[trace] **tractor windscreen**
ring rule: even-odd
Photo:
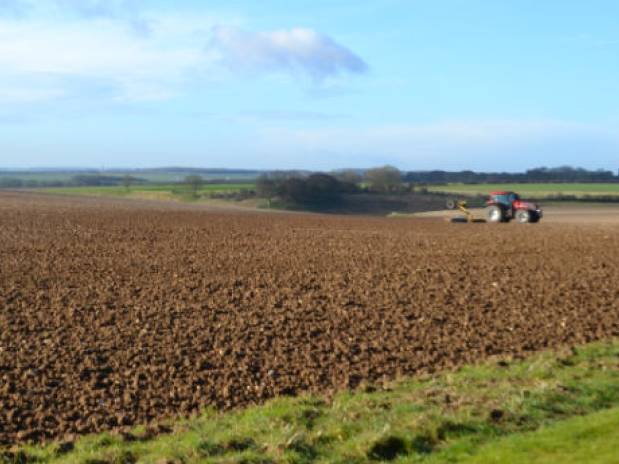
[[[520,199],[518,195],[515,193],[506,193],[502,194],[495,194],[494,197],[494,201],[500,204],[511,206],[513,202]]]

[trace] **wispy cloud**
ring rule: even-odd
[[[59,18],[93,19],[104,18],[121,21],[138,35],[147,35],[151,32],[150,23],[142,14],[140,4],[137,0],[0,0],[0,17],[17,18],[23,19],[46,16],[53,16]]]
[[[145,36],[152,32],[152,28],[150,22],[142,15],[137,3],[133,0],[54,0],[59,8],[67,10],[83,18],[99,18],[118,19],[124,21],[137,34]]]
[[[0,89],[0,101],[7,103],[17,103],[21,104],[26,103],[31,103],[59,98],[65,95],[64,91],[61,89],[52,87],[35,89],[21,85],[15,85],[11,86],[3,86]]]
[[[257,121],[287,122],[294,121],[306,122],[309,121],[332,121],[346,119],[350,117],[350,115],[339,113],[326,113],[318,111],[282,110],[265,110],[261,111],[254,111],[246,112],[241,115],[242,118],[246,118],[253,119]]]
[[[132,14],[137,13],[138,9],[138,3],[134,0],[0,0],[0,13],[18,13],[29,16],[33,16],[42,12],[67,13],[73,13],[85,17],[120,17]]]
[[[406,169],[434,169],[438,166],[449,169],[520,170],[530,167],[531,159],[544,159],[547,164],[567,164],[584,165],[583,153],[589,154],[593,160],[602,165],[611,165],[619,148],[619,129],[611,127],[602,127],[564,121],[546,120],[496,120],[492,121],[462,121],[440,122],[430,124],[380,125],[364,127],[335,127],[311,129],[268,128],[263,131],[260,144],[265,153],[271,153],[275,158],[281,153],[280,164],[286,165],[285,155],[295,152],[305,164],[309,160],[325,167],[344,167],[351,164],[369,166],[388,162]],[[595,169],[601,165],[586,165]]]
[[[257,32],[249,32],[234,28],[220,26],[213,29],[212,47],[220,54],[220,58],[227,66],[236,71],[265,72],[282,72],[308,75],[318,81],[344,73],[364,73],[369,66],[356,54],[328,36],[306,28]]]
[[[187,71],[205,63],[206,59],[199,47],[177,45],[173,47],[165,46],[167,35],[149,40],[144,40],[130,32],[120,23],[103,19],[96,19],[84,24],[80,22],[57,23],[35,20],[13,22],[0,20],[0,82],[6,88],[11,88],[11,82],[18,82],[21,89],[27,84],[35,91],[48,85],[52,80],[54,86],[65,86],[68,93],[78,90],[86,90],[85,80],[89,79],[98,87],[103,80],[117,89],[118,99],[148,99],[164,97],[175,91]],[[77,90],[74,85],[77,80],[81,85]]]
[[[235,26],[240,22],[235,18],[212,14],[203,10],[169,13],[147,10],[136,0],[0,0],[0,102],[34,101],[56,99],[83,94],[84,98],[101,97],[100,88],[106,88],[105,98],[128,101],[166,99],[192,89],[192,85],[202,85],[204,77],[226,79],[225,69],[245,69],[261,73],[280,72],[307,75],[318,82],[343,73],[361,73],[367,69],[365,62],[351,51],[327,36],[308,29],[296,29],[252,33],[244,32]],[[221,23],[236,25],[232,27],[214,26]],[[93,83],[91,92],[87,81]]]
[[[126,0],[55,0],[55,2],[58,6],[70,9],[85,17],[113,17],[124,14],[127,10],[127,9],[134,10],[134,3]]]
[[[21,18],[27,15],[31,9],[31,5],[25,0],[0,0],[0,18],[4,17],[7,18]]]

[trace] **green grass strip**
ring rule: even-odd
[[[573,418],[542,429],[536,432],[517,434],[494,442],[481,448],[475,457],[462,461],[466,464],[519,464],[523,463],[534,464],[558,463],[565,464],[604,464],[619,463],[619,407],[613,409],[591,414],[586,416]]]

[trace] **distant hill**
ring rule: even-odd
[[[147,168],[125,169],[118,168],[102,169],[69,168],[65,169],[47,168],[17,169],[0,169],[0,187],[18,188],[16,187],[63,186],[76,183],[76,179],[87,177],[96,177],[102,179],[101,185],[105,185],[104,179],[108,179],[112,184],[117,183],[120,178],[128,175],[142,182],[155,183],[172,183],[181,182],[187,175],[199,175],[207,181],[233,182],[253,180],[262,173],[257,170],[248,170],[216,168],[161,167],[163,168]]]

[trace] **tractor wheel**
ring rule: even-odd
[[[457,204],[456,200],[452,199],[448,199],[446,202],[446,208],[449,210],[453,210],[456,208]]]
[[[486,211],[487,221],[491,223],[499,223],[505,221],[505,214],[502,208],[496,205],[493,205],[488,207]]]
[[[516,221],[521,224],[526,223],[532,222],[532,217],[531,213],[527,210],[521,209],[523,210],[518,210],[515,215]]]
[[[540,221],[540,217],[539,214],[535,213],[532,213],[530,219],[530,223],[538,223]]]

